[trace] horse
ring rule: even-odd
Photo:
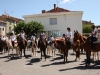
[[[64,55],[64,63],[67,62],[68,52],[69,48],[69,44],[67,43],[67,39],[61,38],[57,39],[55,39],[54,42],[56,47],[58,47],[58,50],[59,48]]]
[[[92,53],[91,49],[92,51],[91,42],[90,41],[91,37],[88,37],[86,41],[83,45],[84,48],[86,52],[86,57],[87,61],[86,62],[86,66],[89,66],[90,64],[91,51]],[[100,51],[100,41],[96,41],[98,42],[95,42],[95,50],[93,50],[93,52],[97,52]],[[87,48],[87,46],[88,46],[88,47]]]
[[[77,61],[78,58],[80,61],[80,49],[83,49],[83,45],[82,45],[86,40],[85,36],[84,38],[77,30],[75,32],[74,30],[74,35],[72,47],[73,47],[73,51],[74,49],[76,53],[76,57],[75,61]]]
[[[1,40],[1,37],[0,39],[0,52],[4,53],[3,52],[3,49],[7,47],[7,45],[6,41]],[[4,52],[5,54],[5,51]]]
[[[31,42],[32,53],[33,57],[35,53],[35,56],[37,56],[36,52],[38,40],[36,37],[34,41],[33,39]]]
[[[55,56],[55,52],[57,48],[55,46],[54,41],[50,42],[48,42],[47,50],[47,54],[51,55],[50,54],[50,50],[52,50],[52,56]]]
[[[19,35],[18,37],[17,35],[17,40],[20,53],[20,57],[22,58],[22,48],[24,51],[24,58],[25,56],[25,50],[27,45],[27,41],[24,39]]]
[[[43,52],[45,59],[46,62],[46,47],[47,47],[46,43],[47,45],[46,41],[47,43],[46,39],[39,39],[38,44],[38,48],[40,48],[41,54],[41,61],[42,59],[42,52]]]

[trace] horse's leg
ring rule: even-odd
[[[42,49],[40,49],[41,53],[41,61],[42,59]]]
[[[8,57],[10,53],[10,48],[8,46]]]
[[[87,58],[86,62],[86,66],[90,65],[90,61],[91,51],[86,50],[86,58]]]
[[[35,50],[34,48],[35,52],[35,56],[37,56],[36,48],[37,49],[36,45],[35,44]]]
[[[22,59],[22,49],[20,49],[20,56]]]
[[[33,46],[32,48],[32,54],[30,55],[34,56]]]
[[[52,57],[53,55],[53,47],[52,49]]]
[[[97,52],[97,58],[99,61],[99,52]]]
[[[49,54],[49,46],[47,46],[47,54]]]
[[[16,50],[16,54],[18,57],[18,48],[16,47],[15,46]]]
[[[24,51],[24,58],[26,54],[25,53],[25,48]]]
[[[12,54],[14,58],[13,50],[13,46],[12,48]]]
[[[55,53],[56,49],[52,49],[54,50],[54,55],[55,57]]]
[[[65,55],[66,55],[64,51],[64,64],[65,62]]]
[[[43,51],[45,59],[46,62],[46,47]]]
[[[93,61],[95,61],[95,52],[93,50],[92,54],[93,58]]]

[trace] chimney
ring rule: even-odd
[[[56,4],[54,4],[54,12],[56,12]]]
[[[46,10],[42,10],[42,13],[46,13]]]

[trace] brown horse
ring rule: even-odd
[[[18,46],[20,50],[20,55],[22,59],[22,48],[24,51],[24,58],[25,56],[25,51],[27,44],[27,42],[23,39],[22,38],[20,35],[18,36],[17,37]]]
[[[57,39],[53,40],[55,41],[55,47],[56,47],[61,50],[61,51],[64,55],[64,63],[67,62],[68,53],[69,45],[68,43],[67,45],[67,40],[62,38]]]
[[[74,35],[73,44],[72,45],[74,51],[75,49],[76,54],[76,58],[75,60],[76,62],[78,57],[80,61],[80,49],[83,49],[83,44],[86,40],[85,36],[84,38],[77,30],[75,32],[74,30]]]
[[[42,39],[40,40],[39,38],[38,44],[38,48],[40,48],[41,54],[41,61],[42,59],[42,55],[43,57],[42,52],[43,52],[45,59],[46,62],[46,40]]]

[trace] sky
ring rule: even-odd
[[[7,13],[11,16],[15,16],[14,17],[23,19],[23,17],[21,16],[26,15],[33,14],[37,14],[41,13],[42,10],[47,10],[45,11],[52,9],[53,9],[53,5],[56,4],[57,4],[57,6],[68,10],[77,11],[83,11],[83,15],[82,18],[84,20],[90,21],[91,19],[91,23],[92,22],[96,25],[100,25],[100,0],[0,0],[0,15],[5,14],[3,13]]]

